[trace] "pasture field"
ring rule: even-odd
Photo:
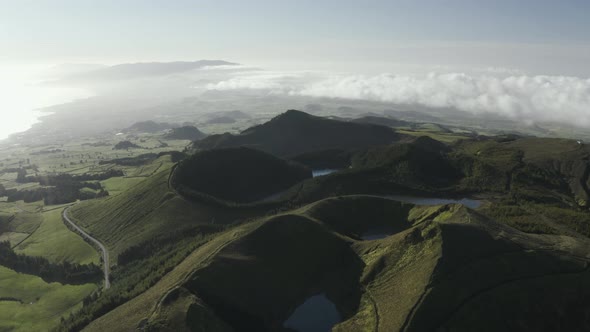
[[[0,300],[0,331],[45,331],[50,330],[60,322],[61,317],[66,316],[80,307],[83,299],[97,289],[96,284],[72,285],[63,285],[59,283],[47,283],[37,276],[18,273],[10,269],[0,266],[0,298],[11,298],[11,300]]]
[[[62,208],[56,209],[41,213],[43,219],[36,231],[32,233],[29,237],[14,248],[17,253],[24,254],[30,256],[39,256],[44,257],[53,262],[61,262],[66,261],[81,264],[88,264],[92,263],[99,264],[99,254],[91,245],[86,242],[78,235],[67,228],[61,218]]]

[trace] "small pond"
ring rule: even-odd
[[[341,321],[341,317],[334,303],[329,300],[323,293],[309,298],[295,310],[291,316],[284,322],[283,326],[301,332],[327,332],[331,331],[332,327]]]
[[[317,177],[327,175],[335,172],[339,170],[340,169],[315,169],[317,170],[312,170],[312,175],[313,177]]]
[[[377,227],[379,228],[374,228],[370,229],[363,234],[361,235],[361,239],[366,240],[375,240],[382,239],[391,235],[395,232],[394,231],[391,227]]]

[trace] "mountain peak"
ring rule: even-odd
[[[313,116],[303,111],[302,111],[291,109],[285,112],[280,114],[273,119],[296,119],[309,118]]]

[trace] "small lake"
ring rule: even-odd
[[[313,177],[317,177],[327,175],[340,170],[338,169],[319,169],[315,170],[312,170],[312,175]]]
[[[366,233],[360,237],[363,240],[376,240],[385,238],[391,235],[392,234],[384,233]]]
[[[361,235],[361,239],[364,240],[375,240],[382,239],[391,235],[395,232],[390,228],[392,227],[380,227],[378,228],[374,228],[367,231],[363,234]]]
[[[293,312],[293,314],[284,322],[283,326],[301,332],[327,332],[331,331],[332,327],[341,321],[341,317],[334,303],[329,300],[323,293],[309,298]]]
[[[429,198],[409,196],[399,195],[389,195],[384,197],[390,199],[407,203],[411,203],[417,205],[433,205],[456,204],[462,204],[467,207],[474,209],[479,207],[483,203],[479,200],[472,199],[466,198],[458,199],[436,198]]]

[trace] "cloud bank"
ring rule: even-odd
[[[250,73],[212,84],[208,84],[207,88],[217,90],[254,89],[265,90],[271,93],[283,93],[291,95],[350,99],[389,102],[396,104],[413,104],[436,108],[451,108],[474,113],[489,112],[528,122],[558,122],[587,127],[590,126],[590,79],[564,76],[553,76],[499,75],[495,73],[484,74],[446,73],[435,73],[419,76],[384,74],[372,76],[356,75],[339,75],[327,77],[321,77],[317,75],[281,75],[277,73]]]

